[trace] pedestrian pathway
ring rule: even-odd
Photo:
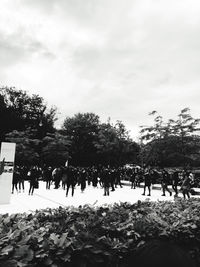
[[[10,213],[8,214],[17,213],[21,213],[26,212],[30,213],[38,209],[52,208],[71,206],[77,207],[81,205],[85,205],[87,204],[95,206],[99,206],[103,205],[124,202],[136,203],[139,200],[159,201],[166,200],[173,201],[174,197],[170,197],[168,193],[165,197],[161,196],[163,191],[159,190],[152,190],[152,196],[148,197],[146,196],[142,196],[143,188],[130,189],[130,186],[123,186],[123,188],[118,187],[114,192],[110,192],[110,196],[103,196],[103,189],[99,187],[100,188],[94,188],[91,186],[86,187],[85,191],[81,194],[80,186],[76,186],[74,195],[72,198],[70,190],[67,198],[65,195],[65,191],[61,187],[58,189],[53,189],[54,186],[52,185],[50,190],[46,190],[46,183],[40,180],[39,189],[35,189],[34,195],[28,195],[29,184],[27,181],[25,184],[25,192],[19,193],[15,192],[15,193],[11,195],[11,199],[10,204],[0,205],[0,214]],[[182,194],[179,195],[182,197]]]

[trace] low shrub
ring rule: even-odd
[[[192,199],[186,201],[179,199],[174,202],[143,202],[139,201],[135,204],[123,203],[110,206],[96,207],[86,205],[78,208],[71,207],[54,209],[37,210],[34,214],[26,214],[0,215],[0,266],[22,267],[27,266],[44,266],[61,267],[65,266],[74,267],[91,267],[128,266],[127,259],[132,255],[136,254],[139,249],[147,243],[154,240],[166,241],[179,246],[189,253],[194,260],[197,266],[200,266],[200,199]]]

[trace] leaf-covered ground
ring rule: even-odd
[[[0,215],[0,266],[54,266],[79,266],[83,267],[118,266],[125,266],[125,260],[128,255],[136,251],[149,240],[165,240],[180,245],[189,252],[199,267],[200,261],[200,199],[193,199],[185,201],[180,199],[174,202],[143,202],[139,201],[135,204],[123,203],[95,208],[91,206],[81,206],[77,208],[70,207],[66,208],[50,209],[41,210],[37,211],[33,214]]]

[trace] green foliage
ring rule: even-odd
[[[38,95],[30,95],[25,91],[15,89],[17,88],[1,87],[0,92],[0,141],[6,141],[17,143],[16,164],[41,164],[45,163],[49,164],[58,165],[63,164],[69,157],[71,165],[78,165],[87,166],[99,164],[122,165],[128,163],[136,163],[138,160],[139,146],[130,139],[128,132],[122,122],[118,121],[115,125],[111,125],[110,122],[102,124],[99,120],[99,116],[93,113],[80,113],[76,114],[72,117],[67,117],[63,124],[62,130],[58,130],[54,129],[54,123],[56,119],[56,107],[48,109],[44,99]]]
[[[85,165],[83,166],[99,164],[108,165],[121,165],[132,162],[137,162],[137,157],[139,153],[139,146],[134,142],[130,138],[128,132],[125,127],[123,123],[119,121],[113,126],[110,122],[104,123],[100,123],[98,116],[92,113],[79,113],[71,118],[67,117],[63,125],[62,133],[70,138],[72,143],[70,149],[71,163],[75,165]]]
[[[27,165],[38,164],[40,160],[38,147],[41,145],[41,140],[37,139],[36,136],[36,131],[29,129],[28,129],[24,131],[17,131],[15,130],[7,134],[5,140],[9,142],[13,142],[16,143],[16,150],[15,163],[18,165]]]
[[[95,159],[96,149],[93,143],[96,140],[98,132],[99,122],[99,117],[93,113],[79,113],[77,114],[76,114],[72,117],[67,117],[64,122],[62,129],[64,134],[69,137],[70,137],[71,141],[71,148],[70,153],[71,159],[72,157],[71,163],[75,165],[83,165],[93,164],[95,163]]]
[[[48,135],[44,137],[42,141],[42,150],[41,155],[43,163],[46,163],[47,165],[54,166],[64,165],[67,160],[68,160],[69,156],[69,152],[71,144],[71,142],[69,138],[57,132],[53,133],[55,134],[46,134]]]
[[[128,254],[136,252],[141,245],[150,240],[166,240],[178,244],[188,250],[199,265],[200,263],[200,199],[191,199],[186,201],[178,200],[175,202],[139,202],[133,205],[126,203],[116,204],[112,206],[105,206],[96,208],[89,206],[81,206],[78,208],[67,207],[69,208],[49,209],[37,211],[33,214],[0,215],[0,266],[66,266],[75,267],[83,266],[87,267],[98,266],[125,266],[125,260]]]
[[[155,111],[149,114],[155,116],[153,125],[148,127],[142,127],[141,132],[142,149],[142,153],[141,157],[146,164],[157,165],[162,167],[165,166],[198,166],[200,163],[199,157],[200,147],[200,139],[196,132],[199,131],[199,124],[200,120],[193,118],[190,114],[190,108],[186,108],[181,111],[176,120],[170,119],[166,122],[164,122],[162,117]]]
[[[135,163],[138,161],[139,147],[136,143],[131,140],[125,127],[122,123],[118,121],[114,126],[109,123],[104,123],[99,126],[98,138],[95,143],[99,157],[104,160],[101,163],[105,164],[121,166],[125,164],[126,163],[134,162]]]
[[[69,157],[69,149],[71,142],[68,137],[64,136],[58,132],[52,133],[47,133],[43,139],[37,139],[37,131],[29,129],[25,131],[14,131],[6,135],[6,141],[16,143],[16,156],[15,160],[16,164],[21,165],[47,164],[54,166],[64,165],[66,161]]]
[[[3,140],[5,134],[14,130],[20,131],[24,131],[30,127],[33,129],[37,130],[38,134],[38,138],[42,138],[48,132],[54,132],[54,123],[56,119],[56,108],[52,106],[49,110],[43,98],[37,95],[30,95],[25,91],[15,89],[17,88],[2,87],[0,90],[0,123],[1,127],[0,134],[0,139]]]

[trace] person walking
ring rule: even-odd
[[[19,168],[19,179],[18,183],[19,187],[19,194],[23,189],[23,193],[25,189],[24,182],[27,176],[27,171],[25,167],[23,166]]]
[[[38,177],[39,179],[38,174],[37,166],[33,166],[35,167],[32,167],[29,173],[30,182],[29,195],[33,195],[34,189],[37,188],[38,188]]]
[[[81,192],[83,193],[86,187],[86,183],[87,173],[85,169],[83,167],[80,172],[80,180]]]
[[[112,169],[110,169],[109,172],[109,177],[111,189],[111,191],[115,191],[115,187],[116,173],[114,168]]]
[[[178,197],[178,188],[179,178],[179,174],[178,170],[175,170],[172,174],[172,187],[175,192],[175,193],[174,197]]]
[[[98,181],[98,172],[96,168],[93,168],[92,173],[92,185],[95,189],[97,187]]]
[[[62,182],[62,186],[63,190],[65,190],[67,183],[67,167],[63,167],[62,172],[62,179],[61,177]]]
[[[146,169],[144,172],[144,191],[142,195],[145,195],[146,189],[147,187],[149,192],[148,196],[151,196],[151,182],[152,184],[151,178],[151,174],[149,169]]]
[[[20,177],[19,168],[17,165],[14,169],[13,177],[12,182],[12,195],[14,192],[14,188],[17,192],[18,194],[18,187],[17,187]]]
[[[101,180],[103,185],[104,191],[104,196],[109,196],[110,179],[110,175],[109,170],[108,168],[103,168],[102,172],[101,173]]]
[[[121,181],[121,172],[120,168],[117,168],[115,171],[115,177],[116,175],[115,182],[115,187],[116,189],[119,184],[120,188],[122,188],[123,187]]]
[[[161,184],[163,192],[162,196],[166,196],[165,195],[166,190],[170,195],[171,196],[172,196],[172,192],[169,190],[168,186],[170,178],[170,176],[168,172],[164,169],[163,168],[162,175],[162,180]]]
[[[136,189],[136,170],[134,169],[130,169],[129,171],[129,175],[131,183],[131,189]]]
[[[50,190],[51,183],[52,179],[52,168],[50,167],[45,167],[44,171],[43,172],[43,178],[45,182],[46,180],[46,189],[49,190]]]
[[[67,172],[67,179],[66,186],[67,184],[66,194],[66,198],[68,195],[70,187],[72,188],[72,198],[74,194],[74,189],[76,182],[76,181],[73,168],[70,166],[69,165]]]
[[[59,166],[58,169],[57,167],[54,175],[55,186],[54,189],[58,189],[60,187],[60,183],[62,178],[62,170]]]
[[[192,181],[189,175],[189,173],[183,173],[183,181],[181,186],[181,190],[184,198],[185,200],[187,195],[188,199],[190,198],[190,194],[191,184]]]

